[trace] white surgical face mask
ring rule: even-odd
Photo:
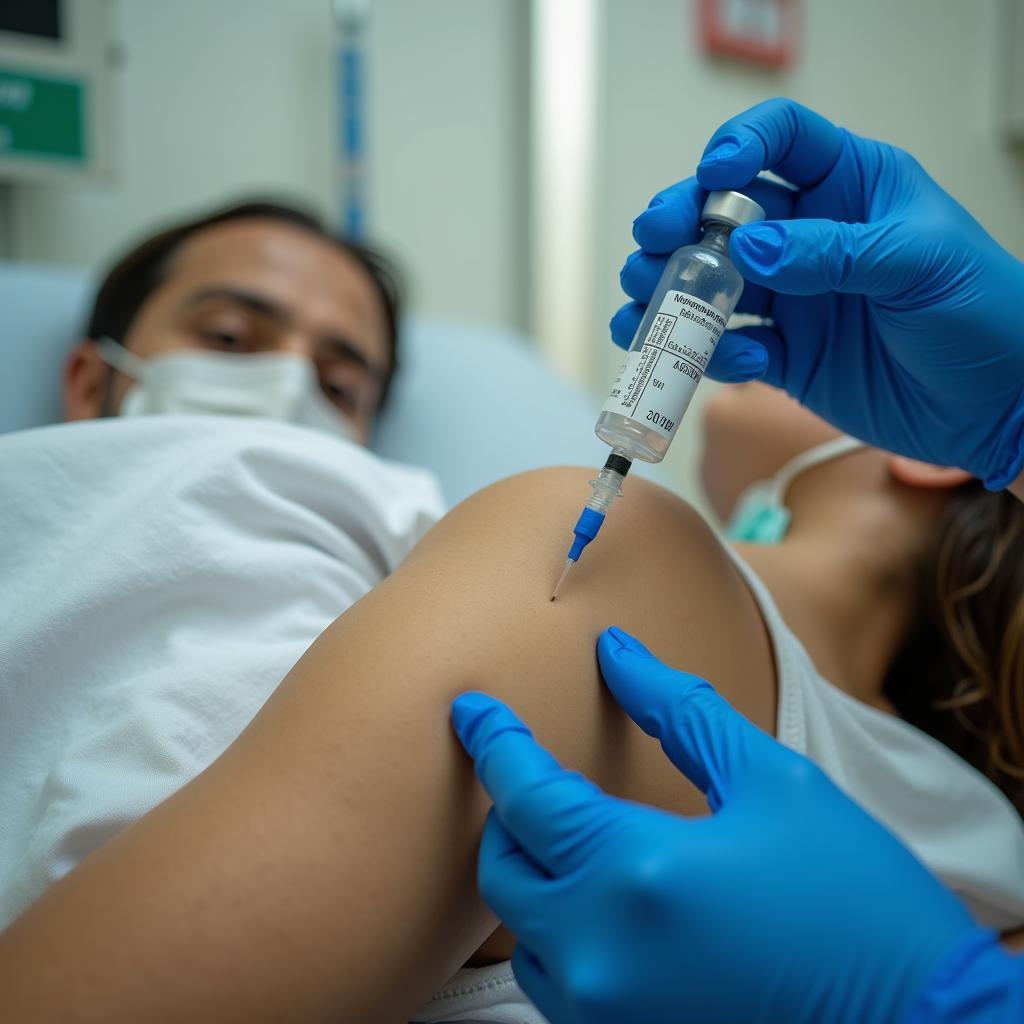
[[[354,426],[323,394],[315,369],[307,359],[288,353],[230,354],[191,350],[177,350],[145,360],[111,339],[105,337],[98,342],[100,355],[109,365],[134,380],[123,399],[119,414],[123,416],[154,414],[214,414],[263,417],[317,429],[352,441],[358,440]]]
[[[818,445],[799,454],[790,460],[769,480],[757,481],[746,488],[740,496],[725,531],[726,537],[734,541],[767,544],[776,544],[783,540],[788,530],[791,514],[784,501],[786,491],[796,477],[810,468],[858,449],[865,447],[864,443],[846,435]]]

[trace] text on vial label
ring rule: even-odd
[[[684,292],[671,290],[666,293],[641,345],[630,351],[602,410],[629,417],[671,439],[683,416],[726,325],[726,320],[718,310]]]

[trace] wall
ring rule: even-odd
[[[18,258],[98,267],[126,242],[166,219],[246,193],[268,191],[296,196],[333,213],[336,206],[333,163],[332,23],[330,0],[175,0],[120,0],[120,34],[123,61],[117,85],[120,108],[120,172],[110,184],[54,187],[15,186],[13,199],[14,249]],[[524,6],[513,0],[376,0],[369,30],[372,194],[371,228],[410,269],[418,309],[523,326],[523,218],[525,181],[518,168],[524,146],[526,94]]]
[[[376,0],[371,28],[373,131],[370,139],[376,228],[381,239],[405,255],[412,274],[416,307],[427,312],[450,314],[526,329],[525,287],[527,211],[528,4],[523,0]]]
[[[802,0],[804,36],[798,61],[791,70],[773,73],[706,57],[700,51],[696,35],[695,4],[673,0],[644,0],[643,4],[603,0],[604,105],[599,160],[604,178],[597,217],[601,230],[593,263],[601,297],[590,330],[593,337],[605,336],[607,319],[623,300],[618,286],[617,271],[631,248],[630,223],[657,190],[692,173],[708,137],[723,120],[762,99],[787,94],[857,132],[898,143],[915,154],[941,184],[970,209],[999,241],[1024,258],[1024,161],[1002,141],[1000,120],[1002,0],[856,0]],[[685,492],[695,495],[700,405],[714,389],[705,382],[670,454],[670,475]],[[621,358],[606,350],[593,375],[609,379]]]
[[[17,186],[15,193],[16,243],[18,256],[94,267],[130,238],[164,219],[250,191],[284,191],[319,203],[330,199],[329,66],[322,48],[328,13],[325,3],[294,0],[287,5],[243,0],[179,0],[173,5],[147,0],[121,0],[119,44],[124,59],[118,77],[120,170],[108,184],[58,188]]]
[[[599,391],[606,389],[620,358],[607,342],[607,319],[622,300],[616,273],[631,247],[630,222],[656,190],[691,173],[706,139],[720,121],[762,98],[788,93],[856,131],[902,143],[1007,246],[1024,256],[1024,171],[1021,156],[1003,146],[999,122],[1002,0],[802,0],[804,37],[795,67],[778,74],[705,57],[696,42],[695,0],[593,0],[598,17],[597,89],[590,246],[576,255],[591,283],[582,291],[594,297],[576,319],[583,337],[567,347],[588,354],[575,374]],[[16,253],[22,258],[97,266],[128,240],[164,218],[251,190],[283,189],[334,210],[330,0],[121,0],[121,173],[114,183],[72,188],[16,187],[13,205]],[[372,0],[370,73],[372,215],[376,232],[404,260],[413,279],[416,310],[531,328],[528,258],[545,240],[530,230],[529,0]],[[692,494],[698,431],[694,429],[704,386],[666,471],[669,479]]]

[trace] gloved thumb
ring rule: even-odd
[[[737,228],[730,240],[730,254],[744,278],[778,292],[794,295],[811,295],[832,291],[873,295],[882,297],[902,290],[905,265],[908,261],[908,246],[901,241],[898,222],[884,220],[868,224],[839,222],[823,219],[766,221]]]
[[[599,636],[598,655],[603,678],[619,704],[644,732],[660,741],[666,755],[680,771],[706,795],[712,810],[717,811],[745,779],[769,771],[785,749],[733,708],[708,682],[694,675],[672,669],[654,657],[641,643],[617,627],[610,627]]]

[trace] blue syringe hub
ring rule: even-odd
[[[585,507],[582,512],[573,530],[575,537],[574,541],[568,554],[568,558],[573,561],[577,561],[583,550],[597,535],[606,517],[604,513]]]
[[[566,560],[565,566],[550,599],[554,600],[571,567],[577,562],[584,549],[597,535],[615,498],[621,494],[621,484],[632,462],[617,450],[610,456],[596,479],[590,481],[593,491],[592,496],[585,506],[573,530],[574,539]]]

